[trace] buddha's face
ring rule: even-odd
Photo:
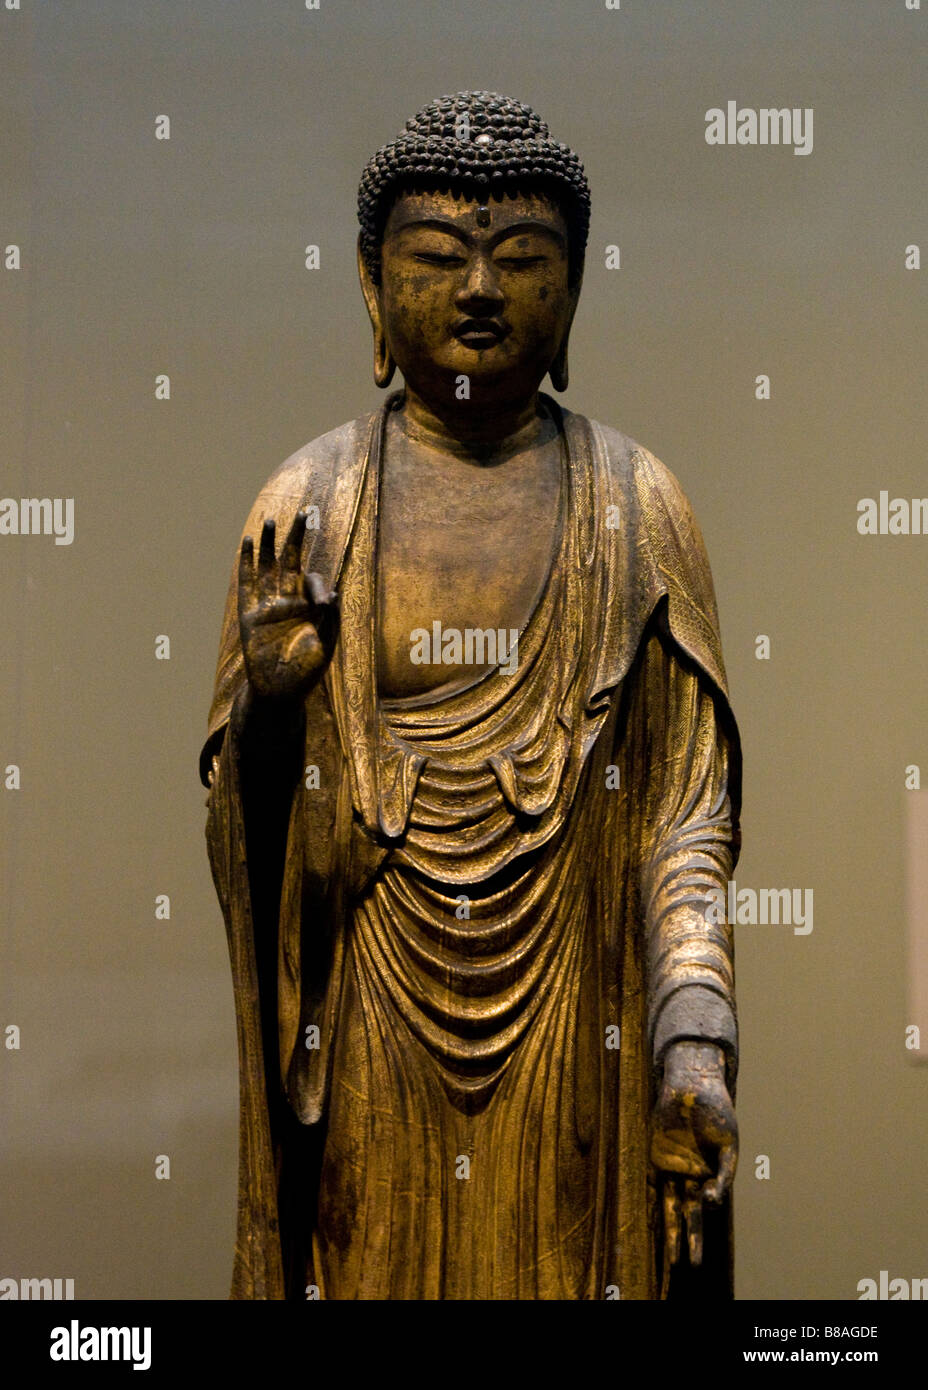
[[[478,202],[446,193],[417,193],[402,195],[392,207],[384,231],[379,301],[387,343],[409,387],[435,408],[462,399],[460,377],[467,377],[470,405],[514,403],[532,398],[565,340],[576,303],[576,291],[568,289],[568,246],[566,221],[556,205],[541,195]]]

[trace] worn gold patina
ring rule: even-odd
[[[740,752],[726,691],[712,583],[699,532],[673,475],[625,435],[565,410],[538,389],[545,376],[566,387],[568,338],[580,287],[589,200],[580,165],[527,107],[479,92],[434,103],[367,166],[361,200],[360,275],[374,331],[376,381],[387,386],[398,367],[406,385],[380,409],[312,442],[277,469],[253,506],[232,578],[202,772],[210,787],[207,833],[214,876],[227,924],[236,994],[241,1082],[239,1226],[232,1296],[243,1298],[644,1298],[730,1293],[730,1187],[738,1142],[732,1102],[737,1055],[730,930],[705,912],[737,858]]]

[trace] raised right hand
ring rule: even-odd
[[[278,560],[275,553],[275,522],[269,518],[263,524],[256,567],[252,536],[244,536],[240,550],[238,584],[238,609],[241,643],[247,676],[254,691],[260,696],[292,700],[302,698],[322,675],[333,653],[338,629],[338,595],[328,590],[321,576],[301,569],[301,554],[307,519],[306,511],[298,511]]]

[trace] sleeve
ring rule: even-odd
[[[727,900],[727,887],[736,857],[729,770],[740,754],[730,743],[729,722],[721,716],[719,692],[665,631],[655,624],[644,648],[642,677],[648,748],[648,773],[645,791],[641,893],[645,921],[649,1036],[654,1064],[658,1070],[671,1043],[686,1039],[715,1043],[725,1051],[730,1090],[735,1083],[738,1038],[734,994],[733,938],[717,903]]]
[[[257,552],[264,519],[273,519],[276,527],[276,545],[278,554],[304,496],[305,488],[299,476],[294,482],[289,462],[285,470],[279,470],[259,494],[245,522],[233,561],[222,624],[213,697],[208,720],[208,734],[199,757],[199,774],[204,786],[210,787],[216,770],[216,758],[220,751],[236,700],[243,696],[247,683],[239,632],[238,609],[238,575],[241,540],[246,535],[251,535]]]
[[[312,441],[281,464],[268,480],[255,501],[241,534],[251,534],[257,551],[263,520],[274,519],[275,525],[278,553],[300,507],[309,506],[315,514],[308,526],[304,544],[304,567],[318,571],[334,588],[347,546],[371,450],[387,411],[400,397],[396,392],[379,412],[356,419]],[[236,701],[246,681],[239,635],[237,600],[238,547],[233,565],[222,628],[213,699],[209,715],[207,739],[200,756],[200,777],[207,787]]]

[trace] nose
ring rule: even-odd
[[[485,255],[476,254],[468,264],[463,281],[455,296],[455,304],[462,312],[470,312],[476,316],[482,311],[492,313],[502,306],[504,298],[491,263]]]

